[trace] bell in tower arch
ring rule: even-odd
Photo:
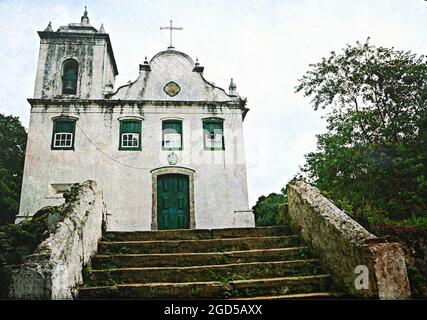
[[[77,92],[78,67],[78,62],[72,59],[68,59],[70,60],[65,61],[63,66],[62,87],[62,93],[65,94],[76,94]]]

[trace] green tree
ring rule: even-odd
[[[310,70],[300,79],[296,91],[311,97],[314,109],[328,108],[327,123],[328,132],[317,136],[317,150],[305,156],[307,161],[303,169],[307,179],[313,183],[347,209],[361,219],[377,219],[384,221],[411,219],[415,221],[426,221],[427,203],[427,73],[427,58],[412,53],[389,48],[370,46],[369,40],[363,44],[349,45],[339,53],[331,52],[330,57],[310,66]]]
[[[267,196],[260,196],[255,205],[252,209],[254,213],[256,226],[267,226],[278,225],[280,224],[279,209],[279,205],[287,202],[287,196],[286,191],[283,187],[280,194],[272,193]]]
[[[16,214],[18,213],[24,162],[27,135],[25,129],[20,122],[18,117],[8,116],[0,114],[0,225],[13,222]]]

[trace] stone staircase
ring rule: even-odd
[[[331,288],[331,280],[329,275],[322,272],[318,260],[310,256],[308,249],[301,244],[300,237],[292,234],[286,226],[272,227],[204,230],[186,230],[127,232],[107,232],[99,244],[98,254],[92,258],[91,267],[84,270],[84,284],[79,290],[79,299],[180,299],[203,298],[251,299],[323,298],[336,297]]]

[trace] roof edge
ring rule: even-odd
[[[56,105],[60,104],[71,105],[87,105],[91,104],[108,105],[108,106],[115,105],[135,105],[142,106],[146,105],[163,106],[177,105],[198,106],[226,105],[238,108],[242,110],[241,101],[232,100],[226,101],[207,101],[175,100],[127,100],[117,99],[115,100],[109,99],[60,99],[56,98],[52,99],[28,98],[27,100],[31,106],[36,105],[50,105],[48,104]]]
[[[149,63],[150,65],[152,61],[158,57],[164,54],[168,54],[167,53],[180,55],[187,59],[190,63],[194,65],[195,63],[191,57],[187,54],[181,51],[170,49],[166,49],[168,50],[161,51],[156,54],[150,59]]]

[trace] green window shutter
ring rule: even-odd
[[[122,133],[138,133],[138,135],[141,131],[141,122],[139,121],[122,121],[122,127],[121,125]]]
[[[62,132],[70,133],[74,133],[74,129],[75,123],[74,121],[62,120],[57,120],[55,121],[54,122],[54,131],[55,133]]]
[[[135,120],[121,120],[120,125],[119,150],[141,150],[141,121]],[[125,136],[125,134],[129,134]]]
[[[165,131],[177,133],[182,134],[182,122],[180,121],[163,121],[163,131]]]
[[[67,119],[56,119],[53,123],[53,131],[52,136],[51,149],[66,150],[74,150],[74,143],[75,129],[76,121]]]
[[[162,122],[162,147],[168,150],[182,150],[183,143],[182,138],[182,121],[174,120],[167,120]],[[169,134],[178,134],[181,136],[179,137],[180,141],[176,142],[176,146],[167,146],[165,142],[167,138],[164,136]]]
[[[219,120],[207,120],[203,122],[203,134],[204,144],[205,150],[224,150],[224,143],[223,126],[223,122]],[[219,135],[221,135],[221,139],[220,146],[216,145],[212,145],[212,144],[209,140],[218,136]]]
[[[221,131],[222,133],[222,123],[214,122],[205,122],[204,127],[205,130],[210,133],[213,133]]]

